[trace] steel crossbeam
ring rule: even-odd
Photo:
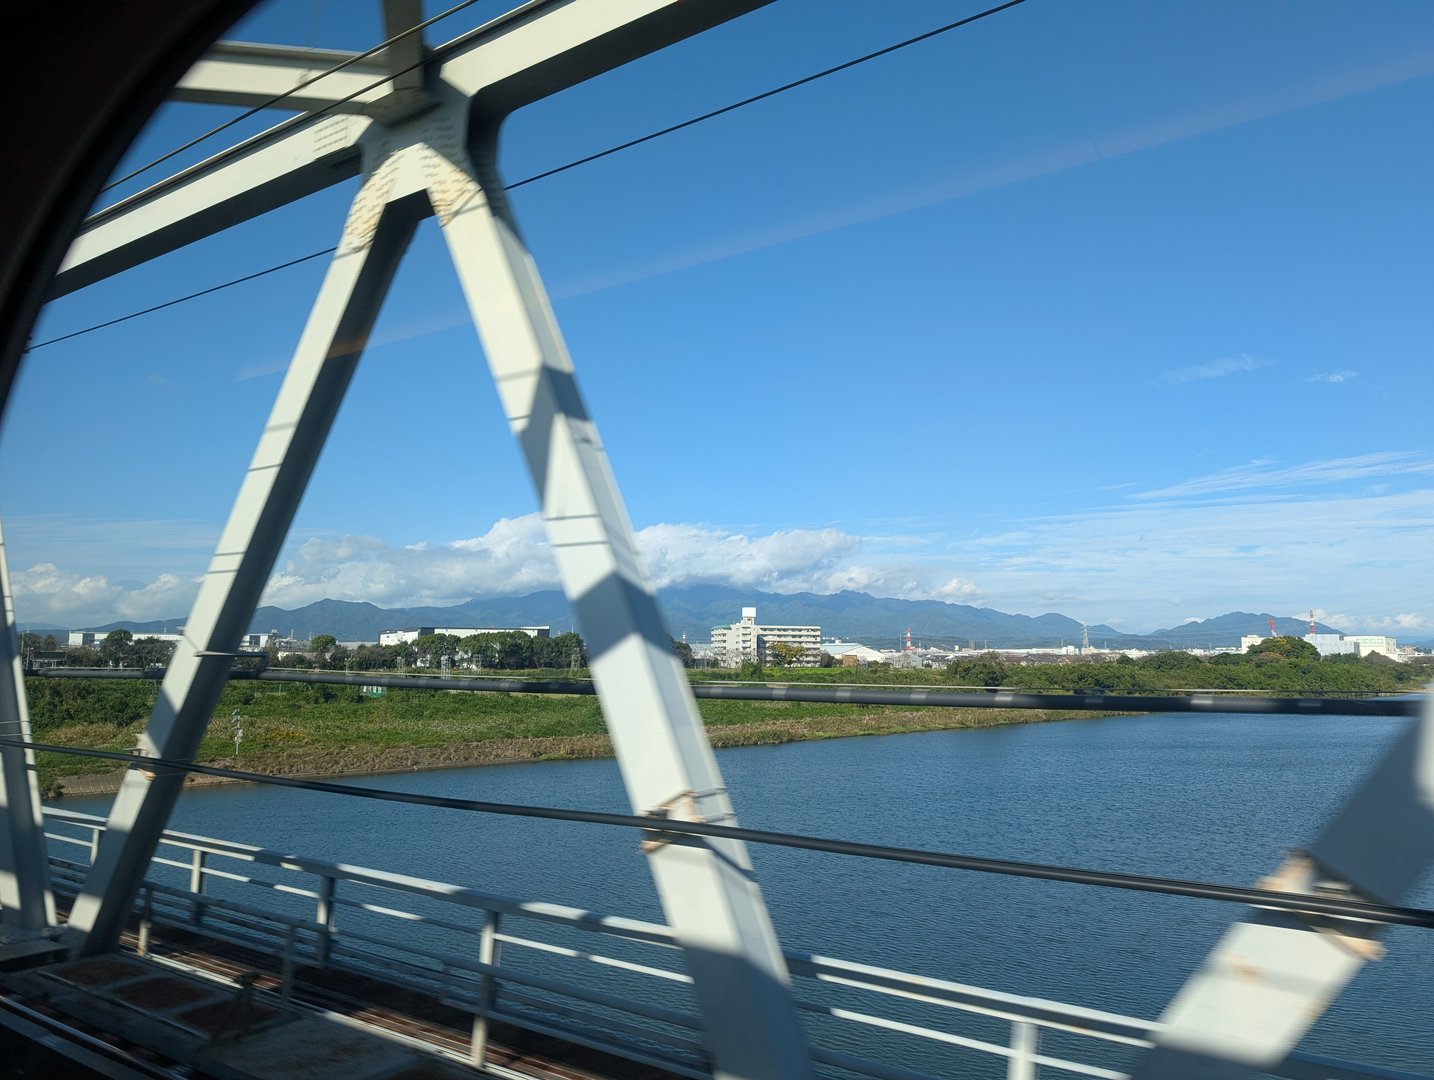
[[[139,751],[141,758],[192,759],[226,680],[236,642],[252,615],[399,259],[418,220],[432,212],[440,222],[512,429],[526,457],[562,582],[589,643],[593,673],[633,808],[654,817],[733,822],[732,808],[684,674],[670,646],[628,517],[540,281],[506,201],[496,167],[498,128],[510,110],[759,6],[763,0],[535,0],[428,54],[417,34],[395,42],[379,58],[392,87],[387,95],[354,98],[355,113],[300,116],[93,216],[76,242],[53,291],[66,292],[309,193],[362,169],[364,179],[336,253],[169,669]],[[644,848],[701,1004],[714,1073],[721,1077],[799,1077],[812,1073],[782,955],[743,844],[730,838],[659,838]],[[116,942],[183,781],[180,773],[135,766],[126,774],[97,857],[70,919],[86,953],[106,952]],[[225,47],[190,76],[180,93],[236,103],[260,98],[298,58],[267,48]],[[416,0],[386,0],[385,21],[390,36],[418,14]],[[340,95],[327,77],[307,89],[306,104],[321,110]]]
[[[357,54],[335,50],[221,41],[187,73],[169,96],[175,101],[253,107],[265,106],[282,97],[285,110],[309,113],[320,109],[369,115],[377,103],[395,91],[390,68],[381,54],[359,59]]]
[[[59,297],[358,175],[362,167],[362,138],[373,122],[359,116],[322,116],[280,126],[281,130],[261,135],[163,181],[90,217],[69,251],[51,287],[50,295]]]
[[[1257,1076],[1281,1062],[1366,962],[1382,956],[1375,925],[1354,920],[1258,909],[1233,925],[1163,1013],[1155,1048],[1143,1056],[1132,1076],[1137,1080],[1232,1080]],[[1332,895],[1395,904],[1406,902],[1419,879],[1434,865],[1434,687],[1429,688],[1421,717],[1415,720],[1307,850],[1293,855],[1278,874],[1261,885],[1298,894]]]

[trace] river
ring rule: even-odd
[[[1110,718],[730,749],[717,755],[742,825],[1003,858],[1251,885],[1316,832],[1407,721],[1394,719],[1184,715]],[[752,853],[780,938],[787,947],[1144,1017],[1155,1017],[1241,908],[1233,905],[756,847]],[[171,823],[177,829],[469,885],[508,896],[545,899],[640,918],[660,919],[659,905],[630,831],[364,802],[304,791],[235,786],[186,790]],[[1390,1066],[1434,1072],[1434,932],[1394,927],[1383,936],[1390,955],[1366,968],[1307,1037],[1303,1049]],[[366,782],[384,788],[488,800],[627,811],[617,768],[613,761],[576,761],[380,776]],[[103,814],[109,799],[69,799],[65,808]],[[1434,906],[1434,884],[1427,877],[1414,905]]]

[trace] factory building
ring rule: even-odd
[[[1351,635],[1310,633],[1305,636],[1304,640],[1315,646],[1321,656],[1346,655],[1368,656],[1378,654],[1394,661],[1403,661],[1398,649],[1396,639],[1381,635]]]
[[[1356,646],[1359,655],[1365,656],[1377,653],[1392,660],[1401,661],[1403,658],[1399,652],[1396,639],[1391,637],[1379,635],[1345,635],[1345,641],[1351,642]]]
[[[379,646],[413,644],[419,637],[438,634],[454,636],[460,638],[476,635],[518,632],[524,633],[535,639],[550,637],[550,626],[527,626],[519,627],[418,627],[380,631]]]

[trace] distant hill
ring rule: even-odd
[[[1231,612],[1214,618],[1182,624],[1176,627],[1150,632],[1145,639],[1163,641],[1173,648],[1209,647],[1212,643],[1216,645],[1237,645],[1241,637],[1247,635],[1268,636],[1270,615],[1266,613]],[[1308,620],[1286,617],[1272,617],[1279,636],[1304,637],[1310,628]],[[1316,630],[1321,633],[1344,633],[1324,624],[1315,622]]]
[[[874,647],[897,647],[908,625],[917,644],[1000,649],[1079,644],[1083,628],[1078,621],[1054,612],[1030,616],[940,601],[879,598],[862,592],[774,594],[718,585],[697,585],[664,590],[658,597],[671,632],[696,643],[707,642],[712,627],[737,622],[743,606],[757,606],[759,622],[770,625],[820,625],[824,634],[863,642]],[[369,603],[323,600],[295,609],[260,607],[249,627],[254,633],[275,630],[303,638],[325,632],[343,641],[376,641],[381,630],[420,626],[497,626],[550,625],[556,634],[576,626],[571,610],[560,590],[545,590],[521,596],[480,597],[455,606],[384,609]],[[1101,624],[1087,628],[1092,645],[1146,649],[1235,646],[1244,634],[1268,635],[1268,613],[1235,612],[1141,635],[1121,633]],[[146,623],[118,622],[94,628],[103,632],[122,627],[138,634],[172,631],[183,623],[183,617]],[[1279,633],[1303,636],[1308,623],[1282,616],[1274,620]],[[1339,632],[1320,623],[1320,632]]]
[[[896,647],[909,626],[914,642],[935,646],[966,645],[995,648],[1080,642],[1081,623],[1062,615],[1049,613],[1037,616],[1013,615],[990,609],[930,600],[918,601],[875,597],[863,592],[845,591],[830,595],[809,593],[769,594],[723,586],[707,585],[667,590],[659,597],[673,634],[687,633],[690,640],[707,641],[712,627],[737,622],[743,606],[757,606],[759,623],[770,625],[820,625],[825,635],[860,640],[874,647]],[[1112,644],[1127,637],[1105,626],[1090,627],[1091,641],[1111,640]]]

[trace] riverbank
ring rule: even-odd
[[[241,755],[200,756],[201,763],[281,776],[321,779],[544,761],[606,758],[613,756],[612,740],[603,732],[575,732],[570,734],[498,737],[433,745],[399,745],[355,742],[346,746],[291,742],[280,750],[262,747],[249,752],[241,741]],[[717,748],[767,745],[827,739],[1039,723],[1099,715],[1086,712],[955,709],[898,710],[889,708],[859,709],[794,716],[762,716],[752,705],[792,709],[789,703],[703,702],[709,740]],[[118,788],[125,770],[63,773],[64,764],[77,760],[48,754],[43,778],[47,799],[113,794]],[[241,782],[224,778],[193,775],[186,783],[195,786]],[[706,715],[709,711],[723,714],[716,723]]]

